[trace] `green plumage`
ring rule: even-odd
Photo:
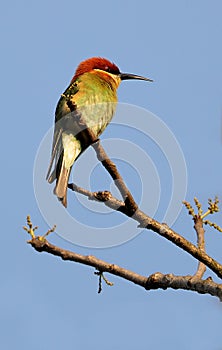
[[[121,73],[119,69],[115,64],[104,58],[98,57],[93,57],[81,62],[77,68],[70,85],[62,95],[57,105],[55,116],[55,125],[52,152],[47,178],[51,184],[56,179],[56,185],[54,192],[65,207],[67,206],[67,189],[70,172],[74,162],[91,143],[92,139],[88,131],[91,130],[97,139],[111,120],[115,111],[117,99],[117,88],[122,80],[136,79],[138,80],[153,81],[147,78],[137,75],[126,73]],[[54,170],[51,169],[54,163]],[[83,130],[84,127],[89,130]]]
[[[58,102],[55,114],[55,126],[51,161],[47,176],[48,181],[51,183],[56,179],[56,186],[54,192],[66,208],[67,200],[66,196],[69,177],[72,166],[74,162],[89,145],[89,142],[81,136],[83,132],[77,115],[81,115],[88,128],[90,128],[97,138],[102,133],[112,118],[116,108],[117,96],[116,92],[118,84],[111,76],[101,74],[96,71],[92,71],[83,74],[75,79],[65,91]],[[51,173],[53,162],[54,164],[54,169]]]

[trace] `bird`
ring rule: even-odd
[[[100,57],[94,57],[84,60],[79,64],[71,81],[68,87],[61,96],[58,102],[55,112],[55,123],[51,157],[46,179],[50,183],[56,182],[54,193],[64,206],[67,207],[67,191],[69,178],[72,167],[77,158],[92,144],[92,138],[87,137],[87,133],[85,132],[86,126],[93,134],[98,139],[112,119],[115,112],[117,101],[117,90],[121,81],[133,79],[148,81],[152,82],[153,80],[142,76],[126,73],[121,73],[118,67],[107,59]],[[81,118],[84,120],[83,126]]]

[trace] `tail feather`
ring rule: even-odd
[[[67,207],[67,189],[69,177],[71,169],[72,168],[66,168],[65,165],[64,158],[63,158],[61,167],[59,173],[58,171],[58,175],[55,190],[54,188],[54,193],[62,203],[65,206],[63,207]]]

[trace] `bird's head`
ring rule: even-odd
[[[74,80],[83,74],[89,72],[97,72],[103,76],[104,78],[108,78],[111,76],[116,82],[117,86],[119,85],[122,80],[136,79],[139,80],[152,81],[150,82],[154,81],[150,79],[142,76],[126,73],[121,73],[119,69],[115,64],[104,58],[98,57],[93,57],[81,62],[77,68],[74,76],[71,82],[76,81]]]

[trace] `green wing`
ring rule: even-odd
[[[71,111],[72,106],[73,108],[73,112],[76,107],[73,101],[73,98],[77,93],[79,91],[77,82],[74,82],[69,86],[61,96],[56,108],[55,115],[55,123],[53,141],[51,156],[50,162],[47,173],[46,178],[50,184],[56,179],[56,172],[57,164],[62,153],[63,153],[62,138],[62,133],[64,130],[65,118]],[[52,171],[53,162],[54,164],[54,170]]]

